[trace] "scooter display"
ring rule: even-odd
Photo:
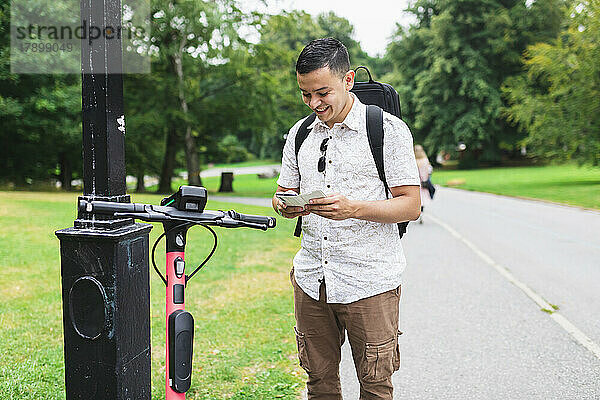
[[[152,265],[166,286],[166,400],[183,400],[191,385],[194,325],[194,320],[191,314],[185,310],[185,291],[188,281],[205,265],[215,252],[217,245],[217,235],[211,226],[230,228],[245,227],[264,230],[276,227],[276,219],[272,217],[241,214],[232,210],[226,211],[205,210],[207,199],[207,191],[204,187],[188,186],[181,186],[176,193],[163,199],[160,206],[136,203],[122,203],[80,200],[79,207],[81,211],[99,215],[109,215],[120,218],[131,218],[151,222],[162,222],[164,231],[155,242],[152,249]],[[185,252],[187,230],[196,225],[203,226],[211,232],[214,238],[213,248],[205,260],[188,275],[186,271]],[[154,256],[157,245],[164,236],[166,240],[166,276],[162,275],[156,265]]]

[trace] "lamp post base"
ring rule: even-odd
[[[57,231],[56,235],[60,238],[63,311],[66,399],[125,400],[151,400],[150,314],[149,303],[149,233],[152,225],[137,223],[112,230],[100,230],[69,228]]]

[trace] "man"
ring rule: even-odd
[[[349,56],[345,46],[335,38],[315,39],[303,49],[296,63],[297,80],[304,102],[317,116],[296,158],[295,151],[295,137],[303,120],[298,121],[290,130],[283,151],[282,164],[277,191],[293,191],[301,194],[321,189],[328,197],[313,200],[306,208],[288,207],[274,195],[273,208],[285,218],[303,217],[301,248],[294,258],[290,276],[294,290],[296,333],[300,364],[308,373],[308,400],[342,400],[339,376],[340,348],[347,332],[360,384],[360,399],[393,399],[391,374],[399,368],[398,333],[398,312],[401,276],[406,264],[396,222],[418,219],[420,211],[419,177],[414,156],[411,133],[402,120],[384,112],[384,166],[392,197],[387,199],[370,150],[366,130],[366,108],[351,91],[354,84],[354,71],[350,70]]]

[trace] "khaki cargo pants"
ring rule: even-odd
[[[307,387],[309,400],[342,400],[339,372],[339,366],[341,358],[341,347],[345,340],[345,330],[351,346],[354,363],[360,384],[360,400],[382,399],[393,400],[392,374],[400,367],[400,355],[398,345],[398,326],[400,287],[387,292],[348,304],[326,303],[326,291],[325,282],[321,283],[319,301],[312,299],[295,283],[293,268],[290,277],[294,290],[294,297],[296,324],[295,330],[300,364],[306,371],[308,375]]]

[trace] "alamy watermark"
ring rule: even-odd
[[[61,0],[50,2],[46,0],[12,0],[11,5],[11,72],[33,74],[40,73],[47,74],[103,72],[105,62],[109,73],[150,73],[149,45],[150,41],[150,11],[149,0],[125,0],[120,10],[109,12],[99,15],[94,12],[95,17],[101,24],[92,22],[92,15],[81,18],[79,0]],[[91,58],[103,48],[108,48],[109,59],[105,60],[101,57],[96,59]],[[82,67],[82,56],[84,63]]]

